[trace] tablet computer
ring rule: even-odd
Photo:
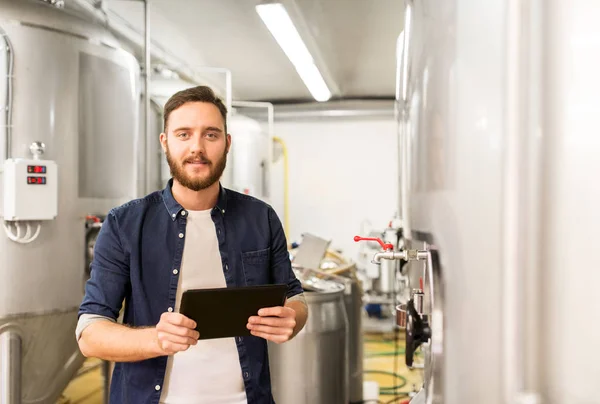
[[[200,333],[199,340],[229,337],[250,336],[251,332],[246,328],[249,317],[258,315],[258,311],[263,308],[281,306],[285,303],[288,286],[284,284],[251,286],[232,288],[200,289],[188,290],[183,292],[180,308],[180,313],[194,320],[197,324],[196,330]]]

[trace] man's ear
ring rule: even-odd
[[[229,153],[231,145],[231,143],[232,139],[230,134],[228,134],[227,137],[227,153]]]
[[[167,134],[165,134],[164,132],[160,134],[159,139],[164,153],[165,152],[166,154],[167,140]]]

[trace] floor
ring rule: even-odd
[[[375,386],[373,382],[377,383],[379,391],[378,400],[365,401],[365,403],[380,404],[397,403],[402,404],[409,399],[408,394],[418,389],[422,378],[422,370],[409,370],[404,363],[404,346],[403,333],[399,333],[399,337],[394,341],[394,335],[388,332],[382,333],[381,332],[364,334],[364,364],[365,374],[364,379],[369,388]],[[91,370],[73,381],[67,388],[58,404],[103,404],[103,391],[102,374],[100,366],[100,361],[91,359],[85,363],[85,367],[92,366]],[[418,355],[415,362],[419,360]]]

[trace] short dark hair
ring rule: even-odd
[[[164,106],[164,131],[167,132],[168,120],[171,113],[178,108],[189,102],[204,102],[213,104],[218,108],[223,118],[225,134],[227,134],[227,122],[226,118],[227,114],[227,109],[221,99],[217,97],[213,90],[207,86],[197,86],[180,91],[171,96]]]

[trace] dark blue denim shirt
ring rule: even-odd
[[[186,233],[186,212],[171,193],[172,179],[165,189],[111,210],[104,222],[96,243],[90,278],[86,285],[85,296],[78,314],[96,314],[117,319],[124,299],[125,301],[124,324],[135,327],[155,326],[163,313],[174,307],[180,271],[173,271],[180,268]],[[272,208],[258,199],[220,187],[218,201],[211,214],[216,229],[223,269],[227,287],[272,284],[288,284],[288,298],[304,291],[292,270],[285,237],[281,222]],[[167,365],[167,355],[143,361],[115,364],[109,402],[135,404],[159,402]],[[248,404],[273,403],[266,340],[258,337],[235,337]]]

